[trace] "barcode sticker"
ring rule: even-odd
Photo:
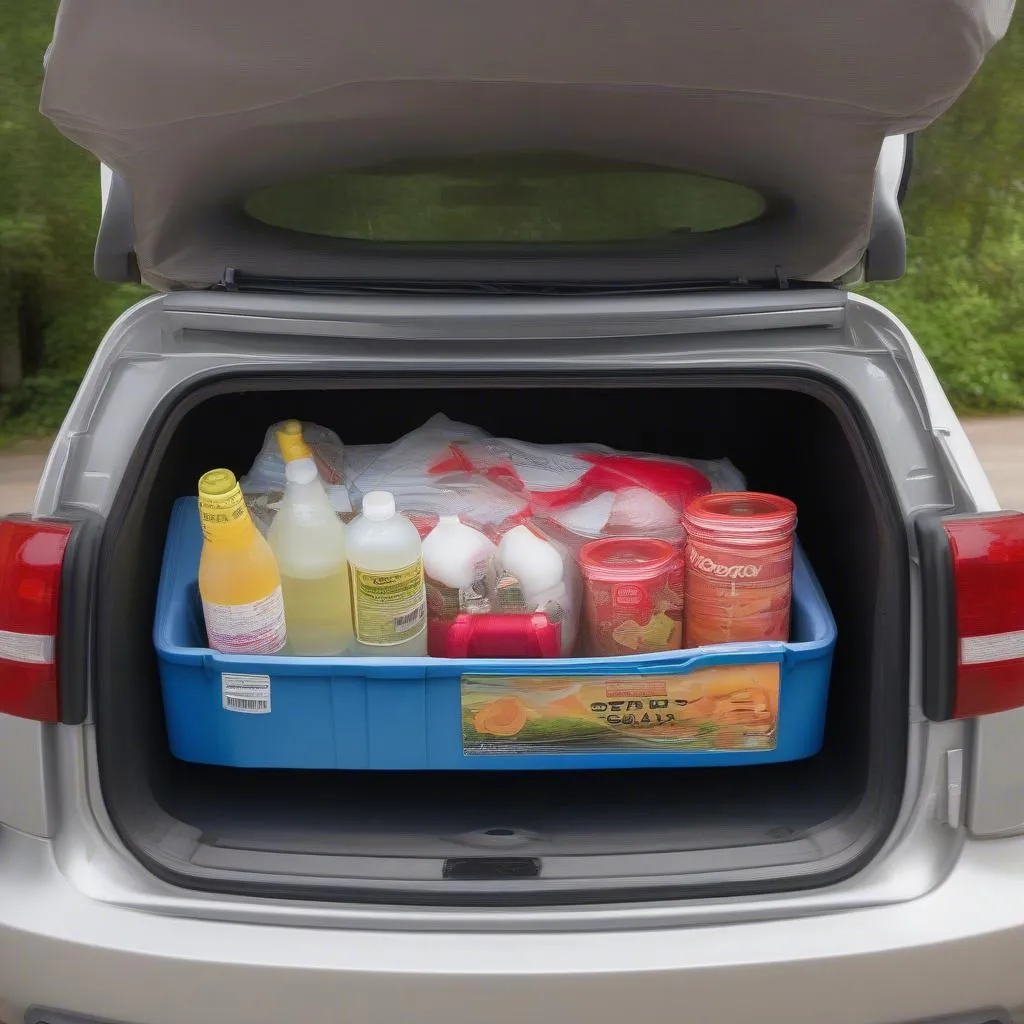
[[[222,706],[224,710],[246,714],[269,714],[271,710],[271,680],[269,676],[222,673]]]
[[[425,608],[421,606],[406,614],[398,617],[394,620],[396,631],[403,631],[413,626],[421,623],[425,617]]]

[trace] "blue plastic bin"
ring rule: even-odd
[[[615,659],[563,659],[546,661],[228,656],[206,649],[196,580],[202,540],[195,498],[181,498],[173,507],[157,604],[155,635],[170,745],[175,757],[192,762],[253,768],[424,770],[494,770],[706,767],[791,761],[812,756],[821,748],[836,627],[823,592],[799,546],[794,567],[793,641],[740,644]]]

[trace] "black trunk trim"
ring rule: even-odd
[[[89,680],[92,676],[96,632],[95,625],[98,564],[104,533],[104,521],[97,513],[75,510],[62,510],[58,517],[61,521],[71,523],[74,528],[65,551],[61,580],[57,650],[61,723],[68,725],[81,725],[88,717]]]
[[[541,859],[524,857],[464,857],[446,859],[443,868],[443,878],[466,881],[504,881],[537,878],[541,872]]]
[[[915,524],[921,569],[921,587],[923,611],[923,657],[924,685],[922,700],[924,713],[932,721],[950,720],[954,714],[957,666],[956,592],[951,549],[948,537],[943,527],[946,516],[932,513],[919,517]]]

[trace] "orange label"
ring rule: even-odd
[[[755,664],[714,666],[689,673],[642,678],[588,676],[499,676],[467,675],[462,677],[462,709],[464,750],[467,755],[695,751],[766,751],[776,747],[781,673],[777,662]]]

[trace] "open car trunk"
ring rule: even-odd
[[[343,280],[674,281],[834,281],[857,267],[871,248],[869,265],[902,263],[903,221],[876,179],[883,139],[921,130],[953,103],[1009,21],[1012,0],[860,0],[855,4],[818,0],[654,0],[596,5],[569,0],[482,0],[478,3],[334,0],[180,0],[172,5],[96,0],[62,4],[47,65],[42,108],[63,132],[110,166],[123,189],[101,231],[98,266],[113,245],[144,279],[161,288],[216,285],[230,268],[260,276]],[[761,210],[707,220],[712,199],[677,195],[667,218],[658,181],[673,171],[745,187],[761,198]],[[255,216],[250,199],[275,186],[294,188],[309,217]],[[603,173],[616,160],[653,175],[637,194]],[[401,164],[402,226],[375,186]],[[540,219],[543,232],[495,233],[494,210],[512,211],[514,225]],[[607,182],[590,188],[565,168],[584,162]],[[609,220],[606,235],[571,231],[580,218],[589,228]],[[536,156],[558,159],[556,172],[537,171]],[[423,226],[435,204],[451,215]],[[479,158],[493,161],[488,174],[479,173]],[[547,189],[553,175],[567,187]],[[683,213],[693,202],[702,216]],[[338,188],[320,193],[327,178]]]
[[[626,371],[612,378],[559,375],[513,381],[490,376],[376,380],[318,376],[231,378],[191,386],[157,415],[153,434],[143,438],[107,528],[100,586],[97,717],[100,775],[107,806],[121,837],[152,871],[178,884],[219,891],[367,901],[478,905],[632,900],[792,889],[834,882],[855,872],[880,846],[893,823],[902,794],[907,726],[908,565],[904,526],[884,467],[855,404],[822,379],[749,373],[633,375]],[[629,450],[733,460],[752,488],[787,495],[799,505],[799,538],[820,579],[838,625],[824,748],[810,760],[769,766],[707,769],[483,773],[238,770],[183,763],[170,756],[165,733],[152,626],[165,531],[174,499],[194,492],[198,475],[215,464],[246,470],[270,422],[293,416],[330,426],[349,444],[391,441],[440,411],[494,433],[539,442],[594,441]]]

